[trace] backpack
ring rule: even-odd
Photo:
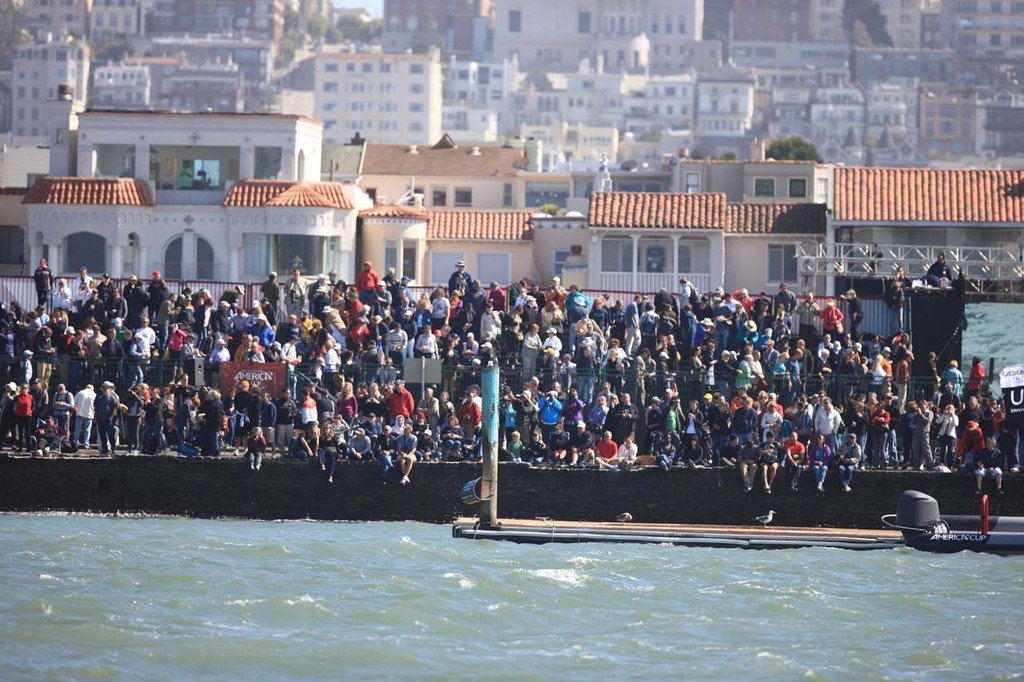
[[[643,334],[653,334],[657,332],[658,323],[659,319],[657,315],[646,311],[640,318],[640,329]]]

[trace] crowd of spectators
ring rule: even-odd
[[[207,289],[172,291],[158,271],[144,284],[133,275],[119,287],[108,274],[95,279],[83,268],[73,282],[54,276],[43,259],[34,273],[38,307],[27,312],[13,302],[0,321],[0,352],[12,379],[0,401],[0,436],[25,449],[91,447],[93,429],[101,452],[158,452],[172,447],[188,454],[218,455],[225,448],[244,451],[254,472],[268,453],[316,461],[331,480],[338,460],[367,461],[379,465],[383,484],[394,475],[407,485],[414,463],[471,459],[480,457],[481,398],[477,387],[451,380],[453,376],[477,377],[480,368],[494,362],[504,370],[500,407],[502,457],[539,466],[590,466],[613,470],[651,460],[662,467],[735,466],[745,490],[772,492],[780,475],[795,490],[805,469],[812,470],[818,494],[831,470],[849,492],[856,468],[970,469],[1001,483],[1002,471],[1018,471],[1018,433],[1003,419],[999,402],[988,394],[983,362],[975,357],[966,379],[954,360],[942,368],[930,357],[929,396],[912,396],[914,350],[903,323],[909,281],[901,272],[885,284],[892,334],[864,333],[864,307],[853,290],[822,300],[810,292],[797,296],[783,283],[774,294],[751,295],[746,289],[700,292],[683,276],[676,292],[593,299],[556,277],[545,287],[525,279],[507,286],[479,281],[460,260],[446,287],[415,289],[391,270],[381,275],[366,261],[351,284],[322,275],[307,279],[296,270],[283,283],[271,272],[254,300],[234,286],[215,299]],[[274,396],[244,382],[224,395],[214,388],[193,385],[179,368],[168,381],[154,382],[150,367],[187,358],[203,363],[214,378],[222,362],[285,363],[289,390]],[[402,378],[408,358],[437,358],[446,369],[445,380],[414,396]],[[925,286],[938,288],[953,275],[943,261],[930,268]]]

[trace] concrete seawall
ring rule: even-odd
[[[376,465],[339,465],[332,485],[316,465],[289,461],[266,461],[261,472],[252,472],[239,458],[189,459],[180,457],[42,458],[0,456],[0,511],[120,512],[262,519],[409,520],[443,523],[477,511],[460,503],[459,492],[464,483],[480,475],[480,465],[456,464],[419,465],[413,470],[411,486],[381,485]],[[779,482],[771,496],[757,490],[744,494],[738,471],[721,469],[664,471],[654,468],[630,472],[586,470],[551,470],[504,464],[500,466],[499,514],[506,518],[548,517],[561,520],[608,521],[628,510],[637,522],[751,525],[753,517],[774,509],[778,525],[880,528],[879,516],[893,512],[903,489],[916,489],[936,497],[944,514],[972,514],[978,511],[973,475],[906,472],[857,472],[851,494],[839,491],[837,476],[830,474],[825,496],[814,495],[811,475],[805,471],[800,492],[793,492]],[[1003,496],[995,495],[991,480],[985,480],[993,514],[1024,516],[1024,475],[1006,478]]]

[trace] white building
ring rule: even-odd
[[[42,32],[51,31],[55,34],[62,31],[79,38],[87,38],[89,27],[89,17],[93,0],[16,0],[15,5],[21,5],[24,27],[30,30]]]
[[[708,137],[742,137],[749,131],[753,122],[754,110],[754,93],[755,79],[750,74],[735,68],[726,66],[721,68],[704,70],[698,75],[697,96],[697,123],[701,134]]]
[[[516,55],[523,70],[541,68],[551,71],[573,71],[584,58],[594,64],[601,63],[609,70],[643,70],[648,68],[665,73],[676,72],[692,64],[694,44],[702,40],[704,0],[578,0],[574,2],[552,2],[548,0],[506,0],[495,5],[494,52],[495,59],[506,59]]]
[[[149,69],[146,65],[127,65],[123,64],[109,64],[97,67],[93,73],[93,88],[90,99],[90,104],[95,107],[116,108],[148,108],[151,103],[151,81]]]
[[[858,137],[863,134],[865,113],[864,97],[859,89],[852,87],[831,87],[818,89],[810,108],[812,140],[820,148],[826,142],[841,142],[846,139],[851,128]]]
[[[355,273],[355,232],[358,211],[372,204],[356,185],[318,181],[323,131],[319,122],[297,116],[245,114],[177,114],[138,112],[86,112],[76,115],[70,102],[56,102],[51,109],[54,129],[67,131],[64,143],[51,146],[51,176],[37,182],[27,194],[29,262],[46,256],[55,272],[74,273],[82,266],[117,277],[159,270],[170,279],[251,281],[264,279],[270,269],[285,273],[296,266],[306,274],[331,271],[350,282]],[[66,177],[69,164],[78,169],[75,177]]]
[[[85,102],[88,95],[90,60],[90,49],[86,43],[70,39],[54,39],[49,35],[46,41],[22,45],[17,48],[13,64],[12,92],[14,100],[12,116],[12,131],[15,137],[45,140],[48,135],[47,102],[64,95],[58,92],[58,86],[69,85],[73,99]]]
[[[886,128],[895,141],[917,146],[919,140],[918,109],[918,79],[892,79],[886,82],[871,84],[865,88],[865,109],[866,137],[881,138]]]
[[[465,103],[444,103],[442,111],[442,122],[443,128],[446,132],[455,134],[461,140],[465,142],[481,142],[490,143],[496,141],[498,137],[498,113],[481,105],[473,105]]]
[[[383,53],[378,50],[358,52],[323,52],[317,55],[315,62],[315,110],[317,118],[324,121],[324,139],[328,142],[342,142],[357,132],[378,143],[427,144],[437,140],[441,136],[442,112],[442,72],[439,53],[435,50],[429,55]]]

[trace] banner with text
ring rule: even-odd
[[[220,366],[220,389],[225,395],[230,388],[239,388],[245,380],[252,386],[256,386],[261,394],[267,391],[274,399],[282,395],[287,386],[286,379],[286,366],[283,362],[279,363],[261,363],[223,362]]]
[[[1003,393],[1004,410],[1005,418],[1015,427],[1024,429],[1024,364],[1018,364],[1004,368],[1000,373],[1000,382]]]

